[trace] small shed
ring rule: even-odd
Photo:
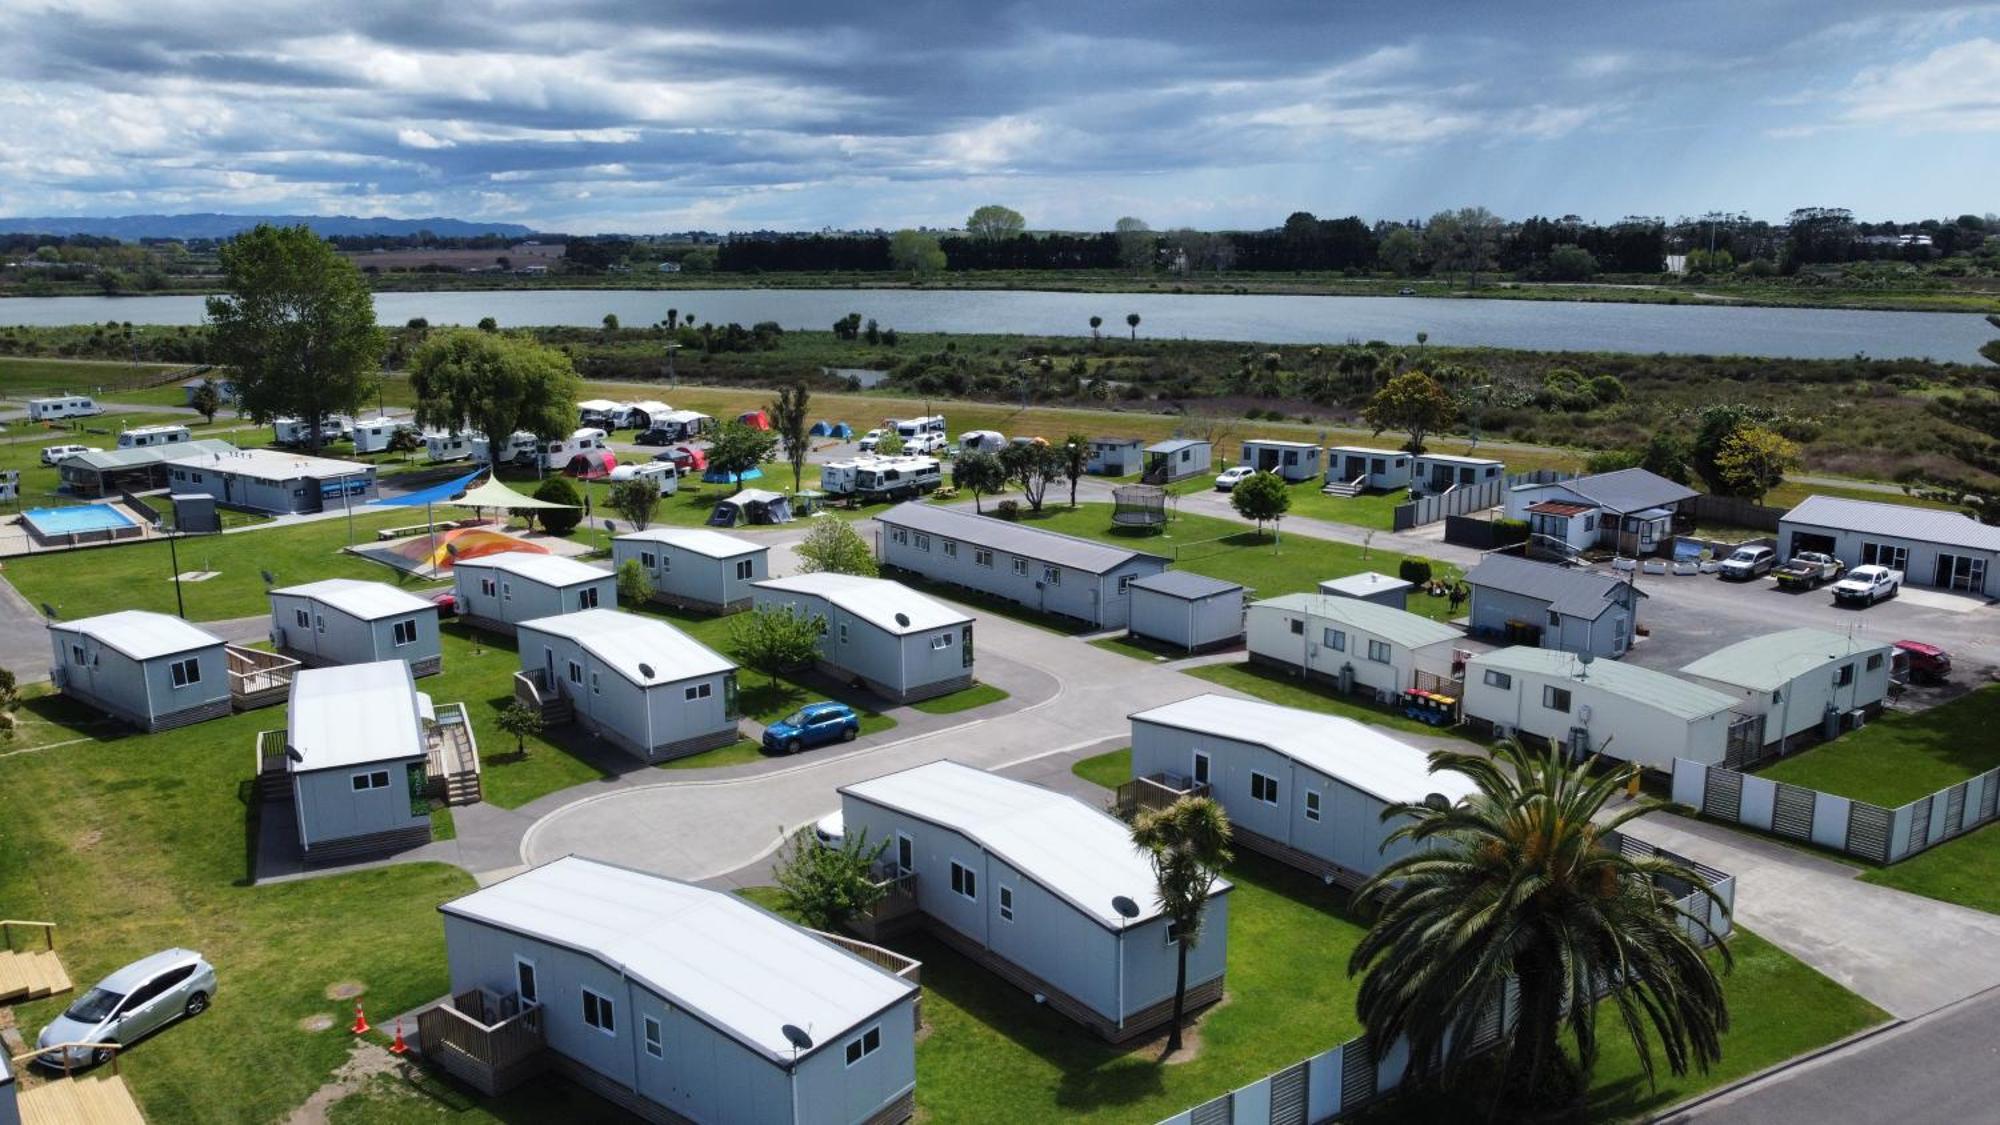
[[[1122,1042],[1155,1029],[1171,1018],[1179,951],[1158,903],[1151,865],[1133,845],[1126,825],[1073,797],[950,761],[937,761],[840,788],[844,830],[889,844],[883,860],[892,876],[914,875],[908,887],[932,934],[959,952],[1109,1040]],[[1228,943],[1229,882],[1218,879],[1206,901],[1202,940],[1188,951],[1186,1008],[1192,1011],[1221,998]]]
[[[823,621],[817,663],[821,670],[843,681],[857,681],[884,698],[899,704],[945,695],[970,686],[974,676],[973,618],[892,580],[825,572],[815,572],[757,582],[752,589],[755,607],[786,606]]]
[[[1390,609],[1401,610],[1406,609],[1408,594],[1415,587],[1409,581],[1378,572],[1366,571],[1355,574],[1319,582],[1318,591],[1323,595],[1353,598],[1373,603]]]
[[[1145,465],[1142,478],[1145,483],[1165,484],[1205,474],[1210,470],[1212,459],[1212,444],[1205,440],[1175,438],[1145,447]]]
[[[436,605],[387,583],[345,579],[330,579],[276,589],[269,592],[271,611],[270,637],[277,650],[308,665],[361,664],[393,659],[407,661],[417,677],[441,672],[442,657]]]
[[[509,552],[473,558],[461,558],[454,567],[454,591],[459,614],[480,625],[510,633],[523,621],[603,607],[617,606],[616,574],[572,558],[558,555]]]
[[[1423,845],[1388,839],[1406,818],[1382,819],[1387,807],[1437,798],[1454,804],[1478,791],[1470,779],[1456,772],[1430,772],[1428,754],[1371,726],[1345,718],[1216,694],[1205,694],[1132,715],[1132,769],[1139,788],[1167,797],[1189,792],[1211,796],[1227,810],[1236,843],[1347,887],[1359,886],[1389,863]]]
[[[1577,655],[1557,650],[1515,646],[1473,656],[1468,663],[1461,701],[1463,715],[1498,736],[1517,736],[1563,745],[1578,758],[1594,753],[1668,773],[1677,757],[1710,765],[1742,761],[1745,748],[1731,746],[1761,730],[1761,723],[1737,710],[1738,699],[1688,679],[1622,662],[1602,661],[1586,664]]]
[[[48,624],[52,650],[51,679],[63,694],[149,732],[164,730],[229,715],[232,706],[225,641],[175,616],[147,611],[131,610]]]
[[[718,500],[708,520],[709,526],[724,527],[757,524],[778,524],[792,521],[792,516],[787,498],[780,493],[764,490],[746,489]]]
[[[1230,646],[1240,641],[1244,634],[1245,588],[1240,584],[1184,571],[1169,570],[1135,579],[1130,584],[1131,610],[1128,630],[1131,635],[1167,644],[1191,653]]]
[[[423,723],[430,709],[430,698],[416,691],[408,664],[392,660],[298,671],[292,682],[288,705],[285,757],[300,844],[309,862],[419,846],[431,840],[430,803],[427,795],[426,748]]]
[[[174,516],[173,529],[180,534],[218,533],[223,529],[214,496],[200,493],[185,493],[172,497]]]
[[[1085,470],[1091,474],[1111,476],[1123,476],[1138,472],[1142,466],[1142,440],[1135,437],[1092,437],[1090,441],[1090,455]]]
[[[557,720],[569,719],[643,761],[656,762],[726,745],[739,738],[736,665],[661,619],[601,608],[524,621],[516,629],[522,675],[516,679],[517,696]]]
[[[722,613],[748,607],[753,601],[753,584],[769,577],[768,545],[702,528],[657,527],[616,537],[612,544],[614,569],[636,559],[650,578],[654,599],[668,604]]]
[[[1252,603],[1246,612],[1247,645],[1251,660],[1337,684],[1342,691],[1368,691],[1386,702],[1413,688],[1431,690],[1450,683],[1454,676],[1458,648],[1465,636],[1458,629],[1406,611],[1355,598],[1298,593]]]
[[[1759,744],[1783,753],[1802,740],[1833,736],[1879,713],[1888,694],[1892,645],[1825,630],[1798,628],[1753,637],[1722,648],[1681,668],[1680,673],[1738,700],[1739,709],[1762,720]]]
[[[1266,439],[1246,439],[1242,444],[1241,464],[1259,471],[1274,472],[1289,484],[1321,477],[1322,450],[1314,443]]]
[[[1326,451],[1325,481],[1330,490],[1342,491],[1347,495],[1356,495],[1363,491],[1388,491],[1406,488],[1411,484],[1412,455],[1406,451],[1354,446],[1333,446]]]

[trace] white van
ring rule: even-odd
[[[40,453],[41,463],[46,466],[54,466],[66,459],[86,453],[101,451],[97,448],[78,444],[62,444],[43,447]]]
[[[426,451],[426,460],[431,463],[443,463],[471,458],[474,452],[470,435],[427,430],[423,435]]]
[[[635,479],[646,480],[654,484],[660,496],[677,494],[679,474],[672,462],[646,461],[619,464],[613,468],[608,479],[612,484]]]
[[[898,434],[907,441],[920,435],[935,434],[941,437],[946,434],[946,422],[943,416],[934,415],[902,420],[894,420],[890,423]]]
[[[120,432],[117,441],[118,448],[141,448],[187,442],[191,440],[191,433],[188,427],[183,425],[166,424],[133,428]]]
[[[581,453],[606,450],[607,433],[602,429],[590,427],[576,429],[567,439],[559,439],[540,443],[541,464],[544,469],[560,471],[567,466],[572,458]]]
[[[942,482],[941,466],[937,459],[929,457],[899,457],[877,458],[873,463],[860,466],[856,473],[854,493],[865,500],[905,498],[936,490]]]
[[[104,413],[103,408],[97,405],[92,397],[84,395],[64,395],[28,399],[28,416],[31,421],[53,420],[62,418],[100,415]]]

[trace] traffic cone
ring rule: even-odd
[[[356,1035],[367,1034],[371,1029],[366,1019],[361,1002],[357,999],[355,1005],[355,1020],[350,1032]]]
[[[401,1020],[399,1016],[395,1023],[395,1033],[393,1042],[389,1049],[394,1054],[401,1055],[407,1052],[408,1048],[401,1029]]]

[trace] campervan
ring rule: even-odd
[[[620,464],[612,469],[608,480],[614,483],[637,479],[645,480],[654,485],[660,495],[672,495],[678,491],[678,473],[672,462],[646,461]]]
[[[139,448],[182,443],[191,440],[191,433],[188,427],[183,425],[157,425],[133,428],[119,433],[117,444],[119,448]]]
[[[473,456],[473,445],[469,435],[455,432],[425,431],[423,435],[427,461],[431,463],[442,463],[466,459]]]
[[[946,434],[946,422],[943,416],[926,416],[914,418],[890,421],[897,434],[907,442],[921,435],[932,434],[942,436]]]
[[[858,458],[846,459],[825,463],[821,468],[819,490],[833,497],[850,495],[855,491],[859,471],[865,466],[872,466],[884,459],[869,454]]]
[[[572,458],[582,453],[606,450],[606,433],[603,429],[589,427],[576,429],[568,438],[552,440],[541,443],[541,463],[543,468],[549,470],[561,470],[568,466]]]
[[[606,399],[587,399],[578,403],[579,421],[585,424],[609,426],[616,429],[619,416],[627,412],[625,404]]]
[[[876,500],[904,498],[935,490],[941,484],[942,476],[939,460],[931,457],[884,457],[861,464],[856,471],[853,493],[866,500]]]
[[[959,443],[960,453],[980,453],[997,454],[1007,446],[1007,440],[1004,434],[989,430],[976,430],[962,434]]]
[[[29,420],[34,421],[51,420],[72,417],[101,415],[105,411],[88,395],[64,395],[52,397],[34,398],[28,400]]]
[[[648,445],[667,444],[691,438],[705,431],[712,420],[710,416],[691,410],[678,410],[666,412],[650,418],[650,427],[636,439],[639,443]]]
[[[536,455],[538,444],[536,436],[527,431],[514,431],[505,442],[498,457],[501,462],[531,462]],[[493,459],[490,440],[483,433],[475,432],[470,435],[471,453],[473,460],[481,464],[490,464]]]
[[[397,431],[415,428],[411,423],[380,416],[355,421],[351,430],[356,454],[380,452],[389,449]]]

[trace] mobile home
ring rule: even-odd
[[[1090,441],[1090,452],[1085,471],[1095,475],[1124,476],[1141,471],[1143,456],[1143,441],[1135,437],[1092,437]]]
[[[139,427],[121,431],[117,440],[117,446],[122,449],[139,448],[179,444],[191,441],[192,435],[188,427],[183,425],[155,425]]]
[[[1343,489],[1349,496],[1365,491],[1390,491],[1409,487],[1412,480],[1412,455],[1406,451],[1352,446],[1334,446],[1327,449],[1327,465],[1324,479],[1330,489]]]
[[[1241,464],[1256,470],[1276,473],[1285,481],[1294,483],[1321,477],[1321,449],[1313,443],[1264,439],[1247,439],[1242,443]]]
[[[423,1054],[478,1088],[500,1092],[520,1079],[457,1047],[470,1035],[485,1040],[487,1028],[527,1010],[553,1068],[643,1120],[663,1122],[782,1122],[794,1125],[892,1125],[914,1115],[917,986],[735,895],[569,855],[441,905],[452,1000],[419,1016]]]
[[[1461,701],[1464,717],[1498,736],[1519,736],[1562,745],[1578,758],[1595,753],[1657,771],[1672,772],[1674,758],[1685,758],[1710,765],[1743,760],[1744,747],[1732,751],[1732,740],[1751,738],[1760,725],[1737,709],[1738,699],[1688,679],[1622,662],[1604,661],[1586,664],[1576,655],[1557,650],[1516,646],[1476,655],[1468,662]]]
[[[616,576],[610,571],[560,555],[509,552],[459,560],[454,567],[454,591],[458,612],[472,623],[510,633],[523,621],[617,605]]]
[[[224,640],[169,614],[130,610],[47,625],[54,655],[50,678],[62,693],[146,731],[159,731],[228,715],[232,708]]]
[[[416,677],[441,672],[442,660],[437,608],[430,602],[387,583],[346,579],[328,579],[270,590],[271,620],[270,635],[276,649],[309,665],[346,665],[398,659],[409,663]]]
[[[393,660],[299,671],[292,681],[288,703],[285,758],[300,845],[308,861],[421,846],[431,839],[430,806],[427,795],[427,751],[423,723],[430,699],[415,690],[408,664]]]
[[[1427,453],[1414,456],[1411,464],[1412,488],[1429,493],[1442,493],[1458,487],[1470,486],[1504,478],[1505,467],[1502,462],[1492,459]]]
[[[389,449],[398,432],[415,429],[414,424],[406,420],[397,420],[382,416],[357,419],[351,428],[355,454],[382,452]]]
[[[1457,650],[1465,636],[1457,629],[1409,612],[1354,598],[1300,593],[1251,603],[1246,612],[1246,637],[1251,660],[1337,684],[1343,692],[1364,691],[1387,703],[1406,690],[1452,680]]]
[[[31,421],[48,421],[74,417],[102,415],[104,411],[89,395],[61,395],[55,396],[31,398],[27,400],[28,416]]]
[[[844,831],[889,844],[884,859],[896,876],[914,875],[912,892],[928,929],[947,944],[1112,1042],[1143,1035],[1171,1019],[1178,952],[1169,920],[1159,909],[1152,870],[1122,823],[1070,796],[949,761],[939,761],[840,788]],[[1228,881],[1218,880],[1207,900],[1201,940],[1188,953],[1186,1007],[1191,1011],[1221,998],[1228,943]]]
[[[661,527],[617,536],[612,543],[614,569],[637,559],[651,581],[654,599],[670,604],[716,612],[747,608],[753,601],[753,584],[769,577],[768,546],[707,529]]]
[[[600,608],[520,622],[516,640],[525,685],[517,678],[517,692],[530,692],[546,713],[569,711],[578,724],[645,762],[657,762],[729,744],[739,738],[735,665],[662,620]]]
[[[973,618],[891,580],[824,572],[758,581],[752,589],[756,608],[784,606],[823,620],[817,662],[821,670],[843,681],[860,681],[872,691],[896,703],[907,703],[946,694],[971,686],[974,675]]]
[[[1500,554],[1489,554],[1463,577],[1470,590],[1470,630],[1473,636],[1612,658],[1622,657],[1635,641],[1638,600],[1648,596],[1624,578],[1585,569],[1563,567]]]
[[[1504,507],[1506,517],[1530,523],[1530,550],[1567,556],[1600,546],[1626,556],[1645,556],[1665,551],[1671,542],[1676,515],[1697,496],[1694,490],[1638,467],[1547,483],[1517,485],[1507,490]]]
[[[1208,473],[1212,462],[1212,444],[1206,440],[1177,438],[1156,443],[1145,448],[1145,465],[1142,478],[1145,483],[1165,484]]]
[[[1226,808],[1238,844],[1345,886],[1356,887],[1419,844],[1388,839],[1402,821],[1381,819],[1387,807],[1439,799],[1454,803],[1477,792],[1470,779],[1455,772],[1431,773],[1428,755],[1374,727],[1340,717],[1214,694],[1205,694],[1132,715],[1132,771],[1138,787],[1166,799],[1189,793],[1211,796]]]
[[[1780,754],[1814,735],[1830,737],[1858,725],[1880,711],[1888,694],[1892,646],[1846,634],[1808,628],[1796,628],[1750,638],[1726,647],[1682,667],[1680,673],[1738,700],[1739,709],[1762,720],[1760,744]]]

